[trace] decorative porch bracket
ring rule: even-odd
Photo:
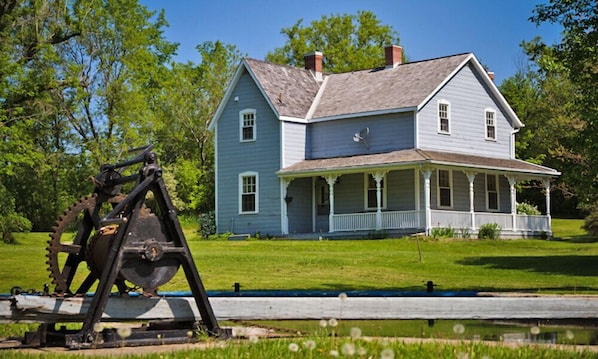
[[[510,198],[511,208],[512,222],[512,226],[513,230],[517,230],[517,214],[516,193],[516,189],[517,177],[513,176],[506,176],[507,179],[509,183],[510,189]]]
[[[294,178],[281,178],[281,185],[282,201],[281,205],[282,209],[282,217],[281,221],[282,231],[283,234],[288,235],[289,233],[288,207],[290,201],[287,201],[288,195],[288,187],[293,179]]]
[[[425,218],[425,229],[426,235],[430,236],[431,222],[431,189],[430,180],[432,173],[432,169],[428,168],[422,168],[421,171],[424,178],[424,196]]]
[[[469,183],[469,207],[471,220],[471,224],[470,228],[473,232],[474,231],[476,227],[475,219],[474,196],[474,184],[475,178],[477,174],[476,172],[467,171],[463,171],[467,178]]]
[[[381,184],[387,172],[388,171],[379,171],[371,174],[374,179],[376,183],[376,197],[377,201],[376,220],[376,230],[378,231],[382,229],[382,215],[381,211],[382,203],[382,197]]]
[[[334,185],[339,176],[337,175],[328,175],[324,177],[329,187],[329,232],[333,232],[335,231],[334,224]]]
[[[551,203],[550,197],[551,183],[550,178],[543,178],[542,182],[545,188],[544,188],[546,204],[546,215],[548,219],[548,224],[549,232],[552,236],[551,221],[551,213],[550,209]]]

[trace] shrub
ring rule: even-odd
[[[500,226],[496,223],[489,223],[481,225],[478,234],[478,238],[481,239],[498,239],[500,236],[501,230],[502,230]]]
[[[541,213],[535,205],[524,202],[520,203],[517,203],[517,212],[518,214],[531,215],[540,215]]]
[[[590,236],[598,236],[598,209],[594,209],[584,220],[584,224],[583,224],[582,228],[587,231]]]
[[[432,228],[431,233],[430,233],[432,238],[436,239],[441,238],[454,238],[455,236],[455,229],[449,226],[450,227],[438,227]]]
[[[208,238],[212,235],[216,233],[216,229],[215,214],[213,210],[209,212],[200,214],[198,217],[198,222],[199,226],[198,231],[199,235],[204,239]]]

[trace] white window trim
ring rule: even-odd
[[[239,138],[240,142],[252,142],[256,141],[257,135],[257,119],[256,110],[254,109],[244,109],[239,112]],[[244,116],[246,114],[250,114],[250,113],[254,115],[253,134],[253,138],[251,139],[245,139],[243,138]]]
[[[451,123],[452,122],[451,115],[451,105],[449,101],[442,99],[437,102],[436,110],[437,124],[437,130],[439,134],[451,135]],[[448,106],[447,114],[448,120],[448,130],[446,131],[441,130],[440,106],[440,105],[444,104]]]
[[[437,201],[437,207],[439,208],[448,209],[452,209],[454,206],[454,201],[453,197],[454,193],[453,180],[453,175],[452,170],[448,169],[437,169],[436,173]],[[448,173],[449,178],[450,200],[451,205],[449,206],[445,206],[441,205],[440,191],[439,178],[440,178],[439,173],[441,171],[447,171]]]
[[[486,108],[484,111],[484,136],[486,140],[491,141],[496,141],[497,139],[497,111],[492,108]],[[488,137],[488,128],[487,117],[487,113],[493,113],[494,129],[494,138],[490,137]]]
[[[253,172],[244,172],[239,174],[238,181],[238,212],[240,215],[249,214],[255,214],[259,213],[259,176],[257,172]],[[242,201],[243,191],[243,177],[255,177],[255,184],[256,188],[255,195],[255,211],[243,211]]]
[[[499,212],[500,210],[500,193],[499,180],[499,176],[495,174],[486,174],[485,179],[485,184],[486,210],[490,212]],[[494,176],[495,180],[496,191],[497,199],[497,208],[493,209],[492,210],[489,206],[489,193],[490,193],[488,189],[488,176]]]
[[[370,173],[365,173],[364,176],[364,209],[367,211],[377,210],[377,207],[368,207],[368,193],[369,187],[368,189],[369,177],[373,175]],[[384,185],[381,190],[381,194],[383,205],[380,209],[386,209],[387,207],[387,178],[386,174],[384,174],[383,181]]]

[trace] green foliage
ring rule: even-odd
[[[570,117],[570,127],[575,133],[571,151],[561,153],[571,167],[560,168],[564,174],[569,172],[569,186],[572,190],[572,195],[578,196],[580,206],[587,209],[598,199],[598,193],[595,186],[595,179],[598,175],[598,143],[598,83],[598,52],[595,47],[598,42],[598,14],[595,1],[581,0],[551,0],[544,4],[537,5],[530,20],[539,25],[544,22],[559,23],[563,29],[560,41],[550,47],[543,44],[534,47],[531,60],[535,60],[541,73],[550,74],[556,67],[563,74],[574,90],[568,98],[567,107],[573,108],[574,115]],[[562,107],[560,103],[553,103],[554,108]],[[555,145],[549,141],[550,145]]]
[[[500,234],[502,230],[500,226],[496,223],[488,223],[480,226],[478,233],[478,238],[481,239],[488,239],[495,240],[500,238]]]
[[[598,209],[593,209],[589,215],[585,217],[583,226],[581,227],[586,231],[587,231],[589,235],[596,237],[598,237]]]
[[[209,212],[199,214],[198,218],[198,222],[199,226],[198,232],[203,239],[207,239],[212,235],[216,233],[216,223],[214,210]]]
[[[436,227],[432,228],[430,234],[433,239],[446,238],[454,238],[456,237],[456,233],[455,229],[449,226],[450,227]]]
[[[384,65],[384,45],[399,45],[399,34],[389,26],[381,24],[374,13],[370,11],[360,11],[355,15],[336,15],[324,16],[319,20],[313,20],[309,26],[302,26],[302,18],[289,28],[284,28],[280,31],[286,38],[285,45],[267,54],[266,59],[272,62],[300,67],[304,66],[304,55],[310,52],[319,51],[324,53],[323,66],[323,72],[339,73],[355,70],[369,69]]]
[[[520,202],[522,203],[517,203],[517,214],[534,215],[541,215],[541,213],[535,205],[524,202]]]
[[[14,237],[13,232],[26,232],[30,230],[32,225],[30,221],[15,211],[15,200],[10,195],[4,186],[0,183],[0,239],[5,243],[14,243]]]

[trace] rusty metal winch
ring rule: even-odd
[[[201,316],[201,323],[193,323],[194,330],[200,326],[210,335],[226,337],[227,333],[219,327],[181,228],[175,209],[167,192],[153,146],[132,150],[140,153],[134,158],[121,163],[101,165],[99,174],[92,179],[96,187],[91,195],[82,198],[70,207],[58,218],[50,236],[47,248],[47,263],[56,295],[72,296],[85,295],[97,285],[81,330],[56,331],[53,325],[43,324],[36,333],[30,333],[29,337],[43,344],[58,337],[61,343],[70,348],[83,348],[98,345],[97,323],[101,321],[103,313],[114,286],[120,295],[140,294],[147,297],[156,296],[159,287],[169,282],[182,267]],[[189,342],[188,328],[149,332],[145,329],[127,339],[130,345],[152,344],[152,338],[171,338],[170,342],[176,342],[179,334],[182,342]],[[121,341],[111,342],[109,332],[98,341],[104,346],[121,345]],[[122,174],[126,168],[137,164],[141,165],[138,173],[126,176]],[[135,185],[126,195],[121,192],[124,185],[131,182]],[[146,200],[151,197],[155,204],[152,211],[146,205]]]

